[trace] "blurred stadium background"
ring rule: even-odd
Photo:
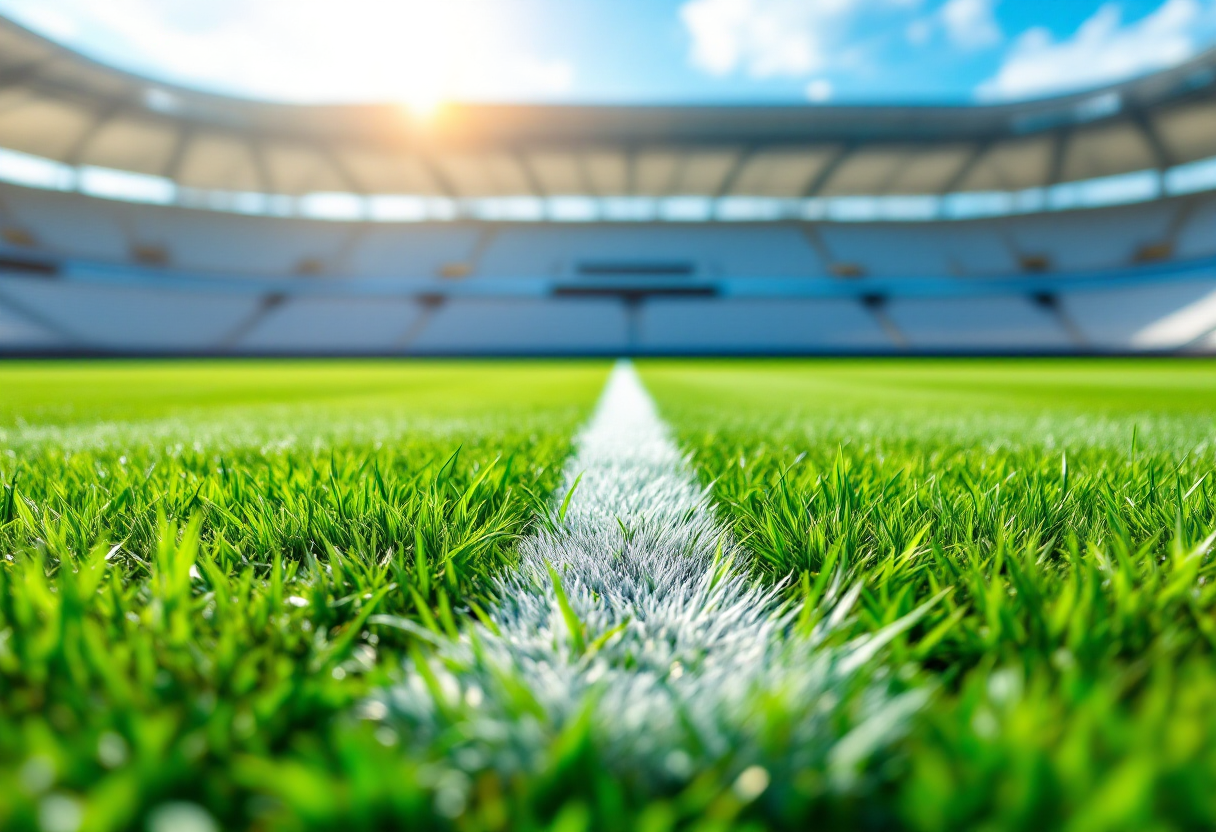
[[[673,106],[450,105],[428,118],[401,106],[268,104],[190,91],[109,68],[0,18],[0,352],[11,354],[713,354],[1209,352],[1216,348],[1216,52],[1210,51],[1171,69],[1099,90],[1021,103],[974,106]]]

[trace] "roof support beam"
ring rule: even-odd
[[[876,190],[876,195],[889,195],[901,176],[910,164],[915,164],[914,159],[909,159],[908,156],[914,156],[915,152],[902,151],[901,154],[904,158],[902,162],[895,165],[890,173]]]
[[[350,193],[361,195],[366,195],[365,189],[342,160],[339,154],[332,144],[324,143],[317,148],[319,152],[343,182]]]
[[[263,147],[260,141],[252,138],[248,143],[248,151],[264,194],[276,194],[276,188],[267,163]]]
[[[594,184],[593,178],[588,167],[586,153],[575,152],[574,155],[575,164],[580,178],[583,184],[584,193],[601,198],[605,195],[597,189]]]
[[[846,161],[862,146],[860,142],[849,142],[838,147],[836,153],[831,157],[810,182],[803,193],[803,198],[812,198],[819,195],[842,165]]]
[[[15,65],[0,72],[0,90],[18,86],[24,81],[35,76],[42,67],[50,63],[53,59],[44,58],[37,60]],[[27,91],[25,99],[19,97],[14,101],[10,100],[0,110],[0,114],[22,107],[31,100],[36,100],[37,96],[31,91]]]
[[[455,200],[460,198],[460,194],[450,179],[433,158],[426,154],[418,152],[416,157],[421,165],[427,172],[446,198]]]
[[[177,182],[187,152],[194,137],[194,132],[191,127],[187,126],[180,129],[175,145],[162,171],[162,177]]]
[[[79,165],[88,148],[104,128],[113,120],[115,116],[125,108],[127,102],[120,99],[109,104],[97,113],[93,120],[89,123],[63,158],[64,163],[74,167]]]
[[[541,180],[532,166],[530,159],[523,152],[516,148],[511,150],[510,154],[515,160],[523,172],[527,185],[532,193],[531,195],[539,199],[545,199],[548,195],[546,190],[542,184]]]
[[[713,194],[713,198],[718,199],[729,196],[739,182],[743,172],[758,153],[760,149],[760,145],[751,145],[740,150],[722,180],[717,191]]]
[[[673,163],[670,175],[667,181],[658,193],[658,198],[669,197],[679,195],[674,193],[677,183],[682,179],[690,161],[688,151],[677,152],[676,158]]]
[[[1055,137],[1052,147],[1047,179],[1045,185],[1049,187],[1059,184],[1062,180],[1068,148],[1072,135],[1072,131],[1069,127],[1059,131]]]
[[[956,172],[950,178],[940,190],[941,195],[956,192],[975,170],[987,155],[995,142],[990,139],[979,142],[972,148],[972,152]]]
[[[0,89],[17,85],[37,74],[39,70],[54,61],[53,57],[45,57],[39,59],[18,64],[0,71]]]
[[[1164,143],[1154,124],[1145,112],[1138,110],[1131,114],[1132,121],[1149,147],[1154,159],[1154,166],[1158,172],[1163,172],[1177,163],[1172,153]]]

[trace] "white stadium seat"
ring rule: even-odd
[[[946,260],[955,275],[981,277],[1015,273],[1019,268],[1018,259],[998,223],[990,220],[953,222],[935,228],[935,233],[942,238],[942,247]]]
[[[49,328],[23,314],[24,305],[18,306],[4,293],[4,287],[0,284],[0,349],[6,348],[21,351],[31,351],[45,349],[67,348],[71,345],[62,337]]]
[[[859,265],[864,274],[877,277],[901,277],[944,276],[953,273],[943,239],[944,234],[918,223],[913,225],[897,224],[861,224],[819,225],[818,232],[835,262]]]
[[[903,299],[893,301],[885,307],[885,312],[913,348],[948,351],[960,350],[1033,351],[1067,350],[1075,346],[1069,339],[1067,332],[1049,312],[1021,296],[938,299]]]
[[[342,273],[355,276],[433,278],[439,276],[444,268],[461,264],[471,265],[482,232],[474,226],[464,224],[456,225],[430,224],[415,226],[378,226],[362,229],[346,256],[339,264]]]
[[[235,346],[255,352],[286,353],[355,353],[360,352],[383,353],[399,351],[410,331],[422,317],[421,306],[412,300],[373,298],[319,298],[306,297],[288,300],[267,312],[264,318]]]
[[[532,225],[499,228],[480,260],[477,273],[486,276],[520,277],[567,276],[576,273],[580,264],[610,261],[691,264],[698,275],[709,277],[760,277],[815,276],[826,274],[825,266],[805,236],[792,226],[704,224],[698,225],[657,223],[646,225]]]
[[[618,352],[628,348],[628,325],[624,304],[611,299],[468,299],[456,298],[438,308],[418,337],[409,343],[410,350],[424,353],[503,352],[507,353]]]
[[[1138,252],[1147,247],[1167,242],[1172,220],[1178,207],[1174,201],[1094,210],[1047,213],[1024,217],[1013,217],[1006,221],[1007,233],[1019,255],[1046,258],[1049,271],[1062,272],[1125,268],[1133,265]]]
[[[224,347],[226,337],[256,312],[261,302],[257,296],[123,287],[17,277],[0,277],[0,295],[32,312],[69,338],[73,347],[122,351],[215,351]]]
[[[106,203],[77,195],[0,185],[0,199],[7,208],[8,223],[30,235],[37,249],[66,257],[121,262],[129,260],[131,244],[125,221],[132,206],[121,203]]]
[[[691,299],[657,298],[642,305],[638,327],[638,346],[646,350],[679,352],[730,351],[778,352],[889,349],[894,345],[873,318],[858,301],[847,300]]]
[[[166,251],[169,265],[186,270],[275,275],[293,274],[311,262],[324,272],[330,271],[354,233],[354,226],[342,223],[241,216],[200,210],[139,206],[133,216],[133,245],[161,247]]]
[[[1075,291],[1061,296],[1061,306],[1084,334],[1090,346],[1104,349],[1129,350],[1137,348],[1160,349],[1181,346],[1202,333],[1188,329],[1185,322],[1179,327],[1165,327],[1154,334],[1150,328],[1183,309],[1203,299],[1216,289],[1216,279],[1165,282],[1099,291]]]

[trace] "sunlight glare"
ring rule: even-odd
[[[443,101],[453,95],[452,82],[460,63],[463,44],[459,25],[475,27],[477,15],[459,13],[471,11],[468,4],[460,0],[438,3],[425,0],[349,0],[338,5],[330,0],[295,0],[289,4],[294,12],[281,17],[293,19],[298,30],[293,33],[299,42],[315,44],[319,62],[324,64],[335,86],[372,91],[373,96],[402,103],[418,118],[429,118]]]
[[[496,100],[563,93],[572,87],[573,67],[564,56],[540,53],[534,40],[537,25],[526,4],[499,0],[218,0],[204,7],[191,0],[64,0],[81,5],[79,30],[107,31],[113,43],[138,52],[139,63],[158,67],[166,83],[180,82],[272,100],[312,103],[347,101],[397,102],[418,119],[430,119],[446,100]]]

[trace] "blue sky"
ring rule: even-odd
[[[426,107],[451,99],[610,102],[837,102],[1010,100],[1090,87],[1172,65],[1216,42],[1216,0],[631,0],[0,0],[0,12],[86,53],[128,69],[199,88],[263,98],[303,101],[397,100]]]

